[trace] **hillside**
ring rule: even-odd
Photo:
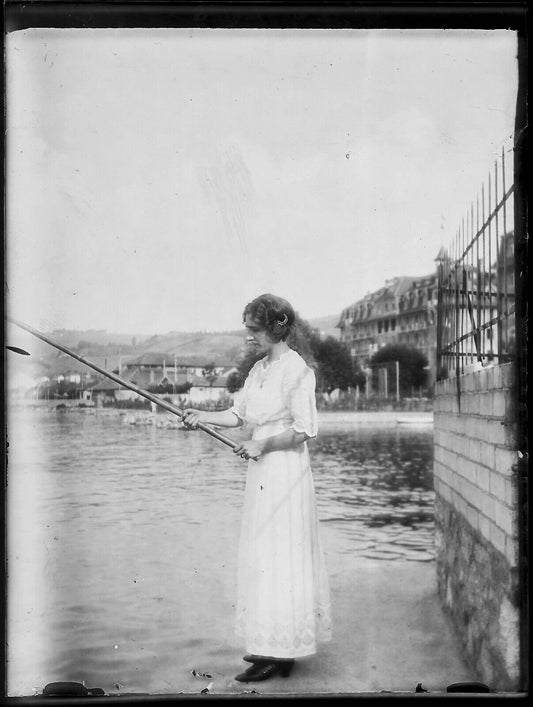
[[[338,339],[340,334],[339,329],[335,327],[340,318],[340,314],[335,314],[309,320],[309,324],[314,328],[319,330],[323,336],[331,336]]]
[[[169,354],[169,364],[172,363],[174,355],[181,357],[194,357],[207,363],[214,362],[221,364],[232,365],[236,363],[244,351],[244,329],[224,332],[180,332],[174,331],[161,335],[127,334],[118,334],[101,330],[69,330],[63,329],[46,333],[51,339],[99,365],[110,368],[117,365],[120,358],[123,364],[146,353]],[[28,350],[34,363],[38,362],[46,367],[50,373],[66,369],[77,370],[85,366],[53,347],[25,333],[23,340],[10,342],[14,345]],[[338,320],[338,314],[307,321],[311,326],[317,329],[325,336],[333,336],[338,338],[339,330],[334,328]]]

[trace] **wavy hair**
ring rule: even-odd
[[[267,293],[259,296],[247,304],[243,312],[243,323],[248,314],[260,327],[267,331],[273,340],[277,342],[286,340],[295,321],[295,313],[293,308],[287,300],[272,294]]]

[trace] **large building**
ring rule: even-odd
[[[337,327],[340,329],[340,338],[348,347],[354,360],[365,370],[373,355],[382,347],[388,344],[402,344],[420,351],[427,357],[429,369],[428,382],[431,386],[435,379],[436,357],[436,321],[438,276],[436,272],[423,277],[396,277],[386,281],[384,286],[373,293],[369,293],[342,311]]]

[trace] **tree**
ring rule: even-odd
[[[149,392],[161,395],[162,394],[187,394],[192,386],[192,383],[188,382],[185,382],[181,384],[173,384],[167,381],[166,383],[162,383],[155,385],[147,386],[148,393]]]
[[[315,366],[316,362],[315,353],[313,346],[313,340],[315,336],[318,336],[317,332],[311,327],[307,321],[303,319],[296,313],[295,321],[292,327],[287,341],[288,345],[302,356],[308,365]]]
[[[391,364],[397,361],[399,364],[399,380],[400,394],[403,396],[409,396],[414,388],[420,388],[426,385],[427,379],[427,369],[428,362],[426,357],[420,350],[399,344],[388,344],[377,351],[371,359],[370,364]]]
[[[226,387],[229,393],[235,393],[242,387],[247,376],[254,364],[264,356],[263,352],[258,354],[255,350],[248,350],[240,362],[237,367],[237,371],[230,374],[227,380]]]
[[[208,381],[210,388],[217,377],[216,366],[214,362],[210,362],[204,367],[202,371],[202,376]]]
[[[349,387],[355,387],[359,385],[364,385],[365,377],[361,370],[353,361],[349,351],[343,343],[331,336],[321,339],[315,332],[311,339],[313,351],[317,362],[318,389],[329,393],[336,389],[345,390]]]

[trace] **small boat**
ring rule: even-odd
[[[422,425],[433,425],[433,416],[415,417],[400,417],[396,418],[396,423],[399,424]]]

